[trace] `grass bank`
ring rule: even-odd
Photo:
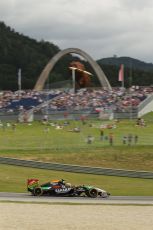
[[[59,179],[63,178],[73,184],[88,184],[96,186],[104,189],[108,191],[113,195],[146,196],[153,196],[153,184],[151,179],[146,179],[128,178],[124,177],[106,176],[93,175],[76,173],[61,172],[57,171],[37,169],[22,167],[14,166],[0,165],[0,192],[26,192],[26,182],[28,178],[36,178],[40,179],[40,183],[46,182],[55,179]]]
[[[136,126],[136,120],[122,120],[118,122],[114,121],[87,120],[85,124],[80,121],[69,121],[69,125],[65,125],[64,121],[57,121],[58,125],[62,125],[63,129],[57,129],[56,127],[57,123],[50,121],[47,126],[39,122],[34,122],[30,124],[16,124],[16,130],[12,129],[11,124],[7,122],[4,127],[0,126],[0,156],[19,158],[23,159],[40,161],[82,165],[97,167],[114,168],[137,170],[153,171],[153,113],[151,113],[144,118],[147,126],[143,127]],[[123,145],[123,136],[128,136],[130,133],[133,137],[137,134],[139,142],[135,143],[133,138],[130,144],[127,142]],[[87,137],[89,134],[93,136],[93,141],[91,144],[87,144]],[[113,146],[110,146],[108,138],[111,132],[113,136]],[[100,133],[101,127],[103,127],[104,135],[103,140],[100,139]],[[80,133],[72,132],[74,127],[80,127]],[[110,126],[114,128],[108,128],[107,125]]]
[[[0,150],[0,156],[18,158],[22,159],[40,161],[49,162],[53,162],[67,164],[74,164],[95,167],[114,168],[127,169],[136,170],[149,171],[153,171],[153,150],[152,146],[137,146],[128,148],[123,146],[109,147],[96,147],[92,147],[84,149],[77,150],[73,150],[67,149],[67,151],[62,149],[50,150]]]

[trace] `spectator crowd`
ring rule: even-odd
[[[89,89],[83,88],[74,93],[70,90],[54,90],[38,92],[32,90],[12,92],[13,91],[2,91],[0,94],[0,112],[12,113],[30,109],[35,107],[46,102],[46,101],[51,100],[47,105],[49,110],[52,111],[81,110],[89,110],[91,109],[98,112],[98,111],[103,110],[103,111],[108,110],[125,112],[129,110],[131,107],[135,108],[144,100],[151,94],[153,93],[153,87],[146,87],[132,86],[130,89],[114,88],[110,91],[103,89],[95,89],[93,88]]]

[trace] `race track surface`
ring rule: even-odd
[[[149,205],[153,205],[153,196],[111,196],[108,198],[98,198],[78,197],[59,197],[47,196],[35,197],[28,193],[14,193],[0,192],[0,201],[6,201],[19,202],[46,203],[69,203],[88,204],[132,204]]]

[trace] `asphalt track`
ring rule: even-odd
[[[108,198],[98,198],[78,197],[57,197],[47,196],[35,197],[31,195],[28,193],[14,193],[0,192],[0,202],[3,201],[18,202],[22,202],[41,203],[50,203],[54,204],[58,203],[59,204],[65,203],[88,204],[116,204],[143,205],[153,205],[153,196],[111,196]]]

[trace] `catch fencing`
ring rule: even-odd
[[[81,173],[99,175],[118,176],[122,177],[139,178],[149,179],[153,179],[153,172],[145,171],[124,170],[120,169],[103,168],[99,167],[91,167],[85,166],[73,165],[54,163],[48,163],[35,161],[27,160],[16,159],[12,158],[0,157],[0,164],[5,164],[19,166],[36,168],[41,169],[53,170],[57,171],[61,171],[77,173]]]

